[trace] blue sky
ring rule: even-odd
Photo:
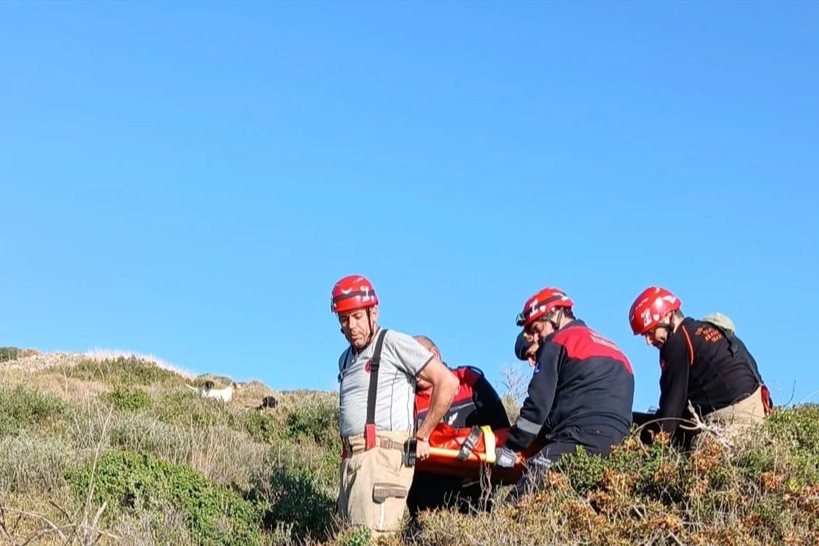
[[[329,309],[329,291],[339,277],[356,272],[371,277],[380,296],[382,325],[435,339],[448,363],[480,365],[502,391],[501,371],[513,364],[514,317],[531,294],[547,284],[561,287],[574,298],[579,318],[620,344],[634,363],[637,387],[635,408],[644,410],[658,401],[658,352],[630,334],[626,315],[634,296],[651,283],[675,290],[689,316],[718,310],[732,316],[778,401],[819,401],[819,368],[811,348],[816,337],[819,146],[819,4],[804,2],[401,3],[397,2],[100,2],[0,3],[0,276],[0,344],[77,352],[100,346],[149,353],[187,369],[261,380],[277,389],[335,389],[336,359],[345,342]]]

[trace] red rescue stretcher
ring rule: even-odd
[[[513,468],[494,467],[496,447],[502,447],[508,438],[509,428],[504,428],[493,430],[489,427],[455,428],[444,423],[439,423],[429,437],[430,457],[424,460],[415,459],[415,470],[468,479],[479,479],[481,475],[481,467],[489,465],[491,483],[500,484],[516,483],[526,468],[526,459],[539,450],[540,446],[535,443],[519,455]]]

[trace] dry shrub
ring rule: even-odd
[[[816,407],[782,410],[763,427],[754,428],[730,449],[710,437],[705,439],[699,452],[683,455],[664,438],[648,448],[631,436],[606,459],[580,453],[560,462],[551,472],[546,489],[514,507],[502,507],[489,514],[469,516],[444,511],[424,516],[421,531],[412,542],[418,546],[549,545],[718,544],[724,545],[815,544],[819,533],[819,480],[807,458],[816,457],[819,465],[819,422],[814,419]]]
[[[68,444],[60,438],[50,437],[41,437],[27,431],[14,436],[0,437],[0,496],[22,492],[33,494],[37,493],[46,494],[64,485],[63,470],[74,462],[73,452]]]

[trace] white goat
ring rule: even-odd
[[[234,394],[241,387],[237,382],[232,382],[229,386],[221,389],[204,389],[202,392],[202,397],[219,399],[226,402],[231,401]]]
[[[189,389],[201,392],[201,396],[207,398],[212,398],[221,400],[228,402],[232,400],[232,397],[237,390],[241,388],[240,384],[233,382],[227,387],[220,389],[213,389],[214,385],[212,381],[206,381],[204,387],[201,391],[195,387],[190,385],[186,385]]]

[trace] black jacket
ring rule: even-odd
[[[569,427],[586,428],[607,427],[627,436],[632,420],[632,407],[634,392],[634,377],[630,362],[623,352],[612,342],[586,326],[584,322],[577,319],[543,339],[537,352],[537,364],[518,418],[512,428],[505,446],[517,451],[524,449],[540,434],[557,435]]]
[[[663,430],[673,435],[676,431],[681,419],[691,418],[687,408],[689,399],[696,411],[702,416],[731,405],[745,398],[756,390],[761,384],[756,363],[746,346],[737,338],[712,324],[687,317],[663,345],[660,350],[660,364],[661,368],[659,409],[653,417],[661,421],[648,425],[655,431]]]

